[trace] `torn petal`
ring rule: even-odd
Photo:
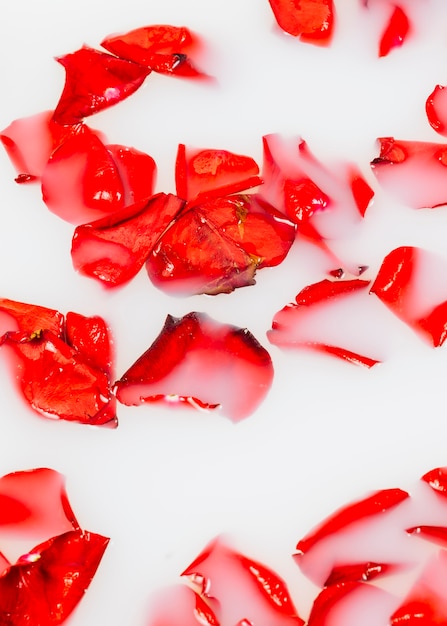
[[[7,332],[13,332],[18,331],[31,337],[38,334],[43,330],[49,330],[59,337],[62,337],[64,324],[64,315],[56,310],[38,305],[29,304],[15,301],[4,298],[0,298],[0,346],[1,344],[3,335]]]
[[[221,407],[222,414],[236,422],[250,415],[263,400],[270,388],[273,377],[273,366],[269,355],[248,330],[220,323],[201,313],[190,313],[181,318],[167,317],[164,327],[152,345],[116,383],[116,395],[118,400],[127,405],[135,405],[150,401],[162,400],[168,404],[186,402],[195,406],[207,408]]]

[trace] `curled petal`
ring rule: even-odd
[[[76,124],[84,118],[109,107],[125,99],[139,88],[150,73],[150,69],[85,46],[77,51],[58,58],[57,60],[66,70],[66,79],[64,89],[53,115],[54,121],[61,125]]]
[[[421,477],[421,480],[425,481],[434,491],[442,496],[447,497],[447,467],[440,467],[429,471]]]
[[[406,529],[407,533],[435,543],[445,548],[447,547],[447,527],[441,526],[420,525],[418,526]]]
[[[162,400],[168,403],[185,402],[201,408],[214,408],[221,406],[222,413],[236,422],[250,415],[264,399],[271,385],[273,377],[273,366],[269,355],[248,330],[216,322],[204,314],[190,313],[181,318],[167,317],[164,327],[152,345],[130,368],[116,384],[116,396],[119,401],[130,406],[150,401]]]
[[[442,135],[447,136],[447,91],[445,86],[437,85],[427,99],[426,104],[426,112],[428,120],[433,129]]]
[[[362,582],[366,582],[387,574],[394,573],[400,568],[393,564],[368,562],[366,563],[358,563],[338,566],[334,567],[324,584],[325,587],[349,583]]]

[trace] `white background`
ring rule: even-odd
[[[333,509],[375,488],[408,487],[425,471],[447,463],[446,348],[431,349],[373,298],[364,313],[365,334],[384,347],[386,361],[369,372],[323,356],[269,349],[276,369],[272,391],[258,412],[236,426],[219,415],[145,407],[117,407],[121,426],[115,431],[45,420],[32,413],[17,395],[4,359],[0,361],[0,473],[48,465],[66,475],[69,498],[82,527],[112,537],[97,577],[70,622],[74,626],[144,624],[151,592],[173,581],[213,536],[226,532],[243,552],[269,565],[285,577],[300,612],[305,616],[312,596],[290,556],[298,539]],[[179,141],[191,146],[223,148],[252,156],[261,164],[261,135],[274,132],[303,137],[321,161],[355,161],[376,191],[376,199],[363,224],[337,246],[347,260],[369,266],[372,278],[385,254],[398,245],[418,245],[447,255],[447,210],[411,211],[379,189],[367,165],[377,153],[376,137],[392,135],[397,138],[442,141],[426,122],[424,103],[436,83],[447,83],[447,6],[444,0],[412,0],[415,28],[410,42],[384,59],[377,59],[378,37],[388,12],[385,2],[368,12],[354,0],[339,0],[336,33],[330,48],[316,48],[279,33],[267,0],[126,0],[125,4],[103,0],[18,0],[6,3],[0,13],[0,129],[16,118],[54,107],[63,85],[63,70],[52,58],[75,50],[85,43],[95,48],[107,34],[156,23],[186,25],[204,38],[207,47],[199,66],[217,78],[215,86],[152,75],[135,95],[88,122],[106,132],[110,142],[134,146],[154,156],[159,168],[157,190],[174,192],[174,158]],[[220,321],[248,327],[265,347],[272,317],[308,283],[324,278],[322,262],[308,247],[296,248],[281,267],[259,272],[256,285],[229,295],[178,299],[164,295],[150,284],[144,272],[124,288],[109,292],[73,271],[69,254],[73,228],[50,213],[42,203],[38,185],[18,186],[6,153],[0,151],[0,296],[87,315],[100,314],[110,323],[115,339],[117,377],[122,374],[156,337],[168,312],[178,317],[192,310],[205,311]]]

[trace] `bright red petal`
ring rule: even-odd
[[[53,118],[56,123],[64,125],[78,123],[84,118],[111,106],[125,99],[137,90],[151,71],[142,66],[93,49],[85,46],[77,51],[56,59],[66,69],[66,81],[61,97],[55,109]]]
[[[84,274],[98,279],[108,286],[121,285],[135,276],[142,267],[157,241],[181,209],[184,203],[178,198],[170,194],[159,194],[149,199],[115,213],[111,216],[76,228],[73,239],[71,252],[74,268]]]
[[[7,531],[15,536],[24,536],[31,537],[42,536],[46,537],[64,533],[73,529],[78,530],[79,526],[69,503],[65,488],[65,477],[52,469],[40,468],[27,471],[19,471],[3,476],[0,480],[0,530],[2,535]]]
[[[372,169],[380,184],[399,199],[403,203],[413,208],[433,208],[447,204],[447,145],[436,143],[396,140],[391,137],[378,139],[380,146],[380,155],[371,162]]]
[[[199,39],[185,27],[178,27],[166,25],[153,25],[136,29],[123,34],[113,35],[107,38],[101,43],[102,47],[123,59],[135,62],[157,72],[179,76],[192,77],[205,76],[195,68],[188,56],[189,52],[199,47]]]
[[[114,399],[111,394],[108,376],[103,372],[94,368],[74,349],[48,331],[44,331],[39,335],[32,339],[19,333],[7,333],[4,344],[10,346],[17,358],[18,380],[23,394],[31,407],[44,416],[54,419],[60,419],[94,425],[117,425],[114,409]],[[66,389],[70,389],[69,395]]]
[[[7,332],[19,331],[31,337],[39,333],[43,330],[48,330],[56,335],[61,337],[63,333],[64,317],[61,313],[56,310],[45,307],[14,301],[4,298],[0,298],[0,343],[1,345],[2,336]]]
[[[436,86],[433,91],[427,99],[426,104],[426,112],[428,120],[433,129],[442,135],[447,136],[447,91],[445,86],[437,85]]]
[[[101,317],[97,316],[86,317],[77,313],[72,312],[68,312],[66,316],[66,342],[73,348],[93,367],[105,373],[110,377],[113,363],[112,342],[109,329],[105,322]]]
[[[389,564],[370,562],[365,563],[359,563],[337,566],[332,570],[330,575],[326,580],[324,584],[325,587],[342,584],[369,581],[386,574],[394,573],[400,568],[393,564]]]
[[[213,602],[206,602],[198,593],[187,587],[182,585],[178,585],[169,588],[158,594],[152,600],[151,605],[150,618],[146,626],[190,626],[221,626],[218,618],[210,605]]]
[[[214,198],[243,191],[258,185],[262,182],[259,176],[259,167],[252,158],[223,150],[208,149],[198,150],[188,149],[180,143],[176,160],[176,187],[177,195],[191,204],[196,204]]]
[[[402,247],[394,250],[386,256],[371,289],[390,310],[402,320],[424,337],[429,339],[434,346],[439,346],[443,344],[447,336],[447,280],[444,280],[444,272],[439,271],[443,265],[447,268],[447,262],[433,253],[415,247]]]
[[[124,189],[124,206],[132,205],[143,200],[148,199],[152,196],[156,177],[156,165],[154,159],[149,155],[134,148],[120,145],[106,145],[107,150],[109,151],[115,164]]]
[[[387,26],[381,37],[379,48],[379,58],[388,55],[391,50],[402,45],[404,42],[410,31],[410,22],[404,10],[399,6],[395,5]]]
[[[434,491],[447,498],[447,467],[439,467],[441,468],[436,468],[428,472],[421,477],[421,480],[425,481]]]
[[[406,529],[406,532],[411,535],[413,535],[437,544],[445,548],[447,547],[447,527],[441,526],[420,525],[418,526]]]
[[[334,9],[332,0],[269,0],[270,5],[274,14],[276,20],[281,29],[287,33],[300,38],[302,41],[324,45],[328,45],[332,36],[334,24]]]
[[[227,546],[220,540],[214,540],[183,573],[193,583],[201,580],[201,591],[206,599],[209,596],[217,600],[220,608],[219,617],[222,624],[232,624],[247,623],[259,626],[301,626],[305,623],[298,615],[285,583],[277,574],[262,564],[250,559]]]
[[[16,565],[12,565],[0,576],[0,621],[7,626],[56,626],[64,622],[85,594],[99,565],[109,540],[103,536],[83,531],[71,531],[53,538],[37,546],[29,553],[21,557]]]
[[[269,355],[248,330],[216,322],[204,314],[190,313],[182,318],[167,317],[164,328],[151,346],[120,379],[116,384],[116,396],[119,401],[128,405],[137,405],[148,401],[163,400],[169,404],[184,402],[203,408],[214,408],[221,406],[222,413],[236,422],[250,415],[258,406],[267,394],[273,380],[273,366]]]

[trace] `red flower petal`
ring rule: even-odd
[[[248,330],[216,322],[205,314],[190,313],[181,318],[167,317],[164,327],[152,345],[116,383],[116,396],[119,401],[128,405],[142,404],[147,401],[162,400],[170,404],[174,402],[184,402],[203,408],[214,408],[220,405],[223,414],[236,422],[250,415],[262,401],[270,388],[273,377],[273,368],[269,355]]]
[[[391,564],[369,562],[367,563],[359,563],[337,566],[332,570],[330,575],[327,579],[324,584],[325,587],[342,584],[369,581],[386,574],[393,573],[398,569],[398,566]]]
[[[383,513],[396,506],[409,497],[408,493],[399,489],[388,489],[375,492],[371,495],[363,499],[341,508],[297,543],[298,556],[306,554],[309,551],[319,542],[331,535],[339,532],[348,526],[366,518]]]
[[[111,213],[115,212],[124,206],[125,196],[125,188],[115,161],[111,153],[95,134],[90,131],[71,136],[54,151],[45,168],[42,177],[42,194],[47,207],[61,218],[73,223],[84,223]]]
[[[420,525],[418,526],[406,529],[407,533],[435,543],[443,547],[447,547],[447,527],[441,526]]]
[[[344,280],[330,280],[326,279],[304,288],[296,297],[296,302],[287,305],[273,317],[272,329],[267,333],[269,341],[274,345],[291,348],[305,348],[327,353],[355,364],[371,367],[380,361],[362,355],[349,349],[337,346],[335,342],[340,341],[356,344],[363,343],[364,322],[362,322],[360,330],[355,330],[354,321],[362,318],[355,311],[355,304],[361,302],[358,297],[353,298],[356,292],[364,292],[369,285],[369,281],[360,279]],[[350,308],[346,307],[346,297],[351,299]],[[345,337],[347,328],[349,335]]]
[[[80,353],[48,331],[44,331],[32,339],[20,333],[8,333],[5,337],[5,344],[10,346],[16,356],[19,373],[18,378],[23,395],[32,407],[42,415],[55,419],[61,419],[95,425],[117,425],[114,409],[114,399],[110,392],[110,384],[107,374],[100,370],[94,369]],[[70,394],[66,393],[70,388]]]
[[[434,208],[447,203],[447,145],[435,143],[411,141],[402,141],[389,137],[378,139],[380,146],[380,155],[371,162],[372,169],[381,185],[396,196],[403,203],[414,208]]]
[[[251,157],[240,155],[224,150],[207,149],[199,150],[186,149],[185,145],[180,144],[177,153],[175,174],[177,195],[183,199],[195,204],[226,195],[240,192],[261,184],[258,165]]]
[[[179,76],[191,77],[204,76],[201,72],[194,67],[187,54],[199,46],[199,39],[185,27],[178,27],[166,25],[153,25],[135,29],[124,34],[112,35],[100,43],[102,47],[123,59],[135,62],[157,72]]]
[[[147,626],[177,626],[180,624],[183,626],[219,626],[220,623],[215,613],[206,601],[197,593],[188,587],[182,585],[178,585],[169,588],[155,597],[151,603],[150,617]]]
[[[83,124],[78,124],[74,126],[61,126],[53,121],[53,111],[45,111],[35,115],[15,120],[5,129],[0,134],[0,138],[18,174],[17,182],[35,181],[41,177],[45,167],[53,151],[64,141],[74,134],[87,132]],[[88,129],[100,138],[102,137],[101,133]]]
[[[434,254],[418,248],[408,246],[395,249],[386,256],[370,291],[378,296],[383,303],[397,316],[415,330],[431,341],[435,347],[443,344],[447,336],[447,284],[440,269],[444,263],[447,269],[446,261]]]
[[[442,467],[431,470],[421,477],[421,480],[425,481],[433,490],[443,496],[447,497],[447,467]]]
[[[57,336],[63,336],[64,316],[56,310],[41,306],[18,302],[4,298],[0,298],[0,343],[1,345],[3,335],[7,332],[19,331],[30,336],[38,334],[43,330],[49,330]]]
[[[398,626],[402,624],[410,626],[430,626],[447,623],[447,593],[445,583],[447,575],[447,552],[441,550],[435,557],[430,560],[402,605],[392,615],[390,622],[391,626]]]
[[[322,45],[328,45],[332,36],[334,24],[334,10],[332,0],[269,0],[270,5],[274,14],[276,20],[281,29],[294,36],[299,37],[302,41]]]
[[[200,590],[205,596],[217,599],[219,606],[219,618],[222,624],[240,624],[248,622],[257,626],[301,626],[305,623],[298,615],[284,581],[274,572],[261,563],[252,560],[228,547],[221,540],[214,540],[183,573],[194,583],[200,582]]]
[[[105,322],[101,317],[97,316],[86,317],[77,313],[72,312],[68,312],[66,316],[66,342],[73,348],[93,367],[104,372],[110,377],[112,368],[113,357],[112,350],[112,342],[109,334],[109,330]]]
[[[116,167],[124,188],[124,206],[128,206],[149,198],[153,193],[156,175],[156,165],[154,159],[146,153],[139,151],[134,148],[120,145],[106,145],[107,150],[111,155]]]
[[[84,118],[111,106],[125,99],[139,88],[151,70],[142,66],[84,46],[75,52],[56,59],[66,69],[66,81],[61,97],[55,109],[53,118],[55,122],[65,125],[78,123]]]
[[[84,274],[98,279],[108,286],[124,284],[139,272],[157,241],[183,206],[183,202],[174,195],[159,194],[149,199],[129,207],[97,221],[77,227],[74,234],[71,253],[74,267]]]
[[[39,535],[50,536],[64,533],[73,529],[78,530],[79,526],[69,503],[65,488],[65,477],[52,469],[40,468],[35,470],[14,472],[0,478],[0,528],[2,535],[6,530],[17,536],[32,536]]]
[[[12,565],[3,572],[0,578],[0,614],[2,622],[11,626],[37,625],[54,626],[62,623],[72,612],[84,595],[99,565],[109,540],[103,536],[78,530],[59,535],[37,546],[28,554],[21,557],[16,564]]]
[[[447,91],[445,86],[437,85],[427,99],[426,104],[426,112],[429,123],[439,134],[447,136]]]
[[[404,10],[400,6],[395,5],[387,26],[381,37],[379,48],[379,57],[387,56],[393,48],[400,47],[404,42],[410,31],[410,22]]]
[[[146,266],[150,278],[158,288],[178,295],[229,293],[236,288],[254,284],[255,269],[279,264],[286,256],[295,238],[295,228],[274,209],[254,196],[235,195],[217,199],[182,211],[159,241],[148,260]]]

